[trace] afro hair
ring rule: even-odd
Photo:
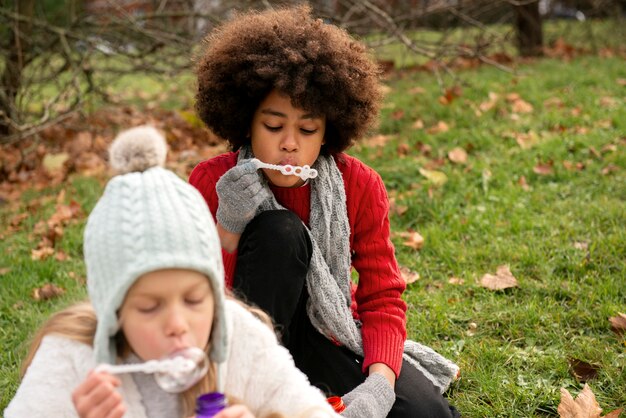
[[[345,30],[312,17],[308,5],[261,12],[252,11],[240,15],[216,28],[205,40],[205,48],[197,63],[198,90],[196,97],[196,109],[199,116],[215,134],[227,140],[235,151],[250,141],[248,135],[253,115],[259,104],[274,89],[290,97],[293,106],[327,118],[326,134],[322,154],[335,154],[344,150],[363,135],[376,122],[382,97],[378,65],[367,52],[364,45],[352,38]]]

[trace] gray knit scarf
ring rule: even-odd
[[[364,356],[360,324],[354,320],[350,307],[351,303],[351,265],[349,240],[350,230],[346,205],[346,195],[342,176],[333,157],[319,156],[313,166],[318,172],[318,176],[311,180],[310,235],[313,251],[306,282],[309,295],[307,306],[307,312],[313,326],[324,335],[331,339],[335,339],[356,354]],[[419,370],[443,393],[455,378],[459,367],[430,348],[413,341],[405,341],[403,358]],[[261,205],[260,211],[284,209],[273,197]],[[238,163],[254,157],[249,146],[241,148],[238,158]]]

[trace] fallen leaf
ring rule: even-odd
[[[399,109],[395,111],[390,115],[391,119],[396,120],[400,120],[404,117],[405,113],[403,109]]]
[[[424,169],[420,168],[419,170],[420,174],[426,178],[432,183],[436,186],[441,186],[446,183],[448,179],[446,174],[440,171]]]
[[[611,412],[603,417],[599,417],[602,409],[597,402],[593,393],[586,383],[581,391],[575,400],[565,388],[560,388],[561,396],[561,400],[557,410],[560,418],[618,418],[623,409],[621,408]]]
[[[415,272],[404,266],[400,266],[400,272],[402,277],[407,285],[415,282],[420,279],[420,277],[419,273]]]
[[[563,102],[560,98],[554,97],[553,97],[546,99],[543,103],[544,107],[549,108],[555,107],[560,108],[564,106]]]
[[[533,168],[533,172],[539,175],[552,175],[553,173],[553,163],[554,162],[551,161],[544,163],[539,163],[534,167]]]
[[[403,245],[410,247],[416,250],[420,250],[423,247],[425,239],[417,232],[413,231],[408,231],[406,232],[401,232],[397,234],[399,236],[404,239]]]
[[[416,150],[421,154],[425,156],[429,156],[432,150],[431,146],[420,141],[418,141],[415,145]]]
[[[62,295],[65,291],[64,289],[53,284],[49,283],[37,288],[33,289],[32,296],[35,301],[40,301],[52,299]]]
[[[579,381],[583,383],[596,378],[600,369],[600,366],[578,359],[571,357],[567,359],[570,367],[571,374]]]
[[[618,78],[616,81],[618,85],[622,86],[626,86],[626,79],[624,78]]]
[[[11,268],[7,267],[3,267],[5,268],[0,268],[0,276],[2,276],[10,272],[11,270]]]
[[[456,98],[461,96],[462,90],[460,86],[456,85],[454,86],[446,89],[443,95],[438,98],[439,103],[443,105],[447,105],[452,103]]]
[[[612,330],[619,335],[625,334],[626,330],[626,314],[622,313],[618,313],[618,315],[614,317],[610,317],[609,320],[610,321]]]
[[[497,269],[496,275],[489,274],[485,274],[481,279],[480,284],[481,286],[491,290],[501,290],[513,287],[517,287],[518,283],[516,279],[512,274],[508,266],[506,265],[501,265]]]
[[[439,121],[436,125],[430,127],[425,131],[429,134],[434,134],[443,133],[449,131],[449,127],[448,124],[443,121]]]
[[[530,186],[529,186],[525,177],[526,176],[521,176],[518,181],[518,183],[520,186],[524,191],[528,191],[530,190]]]
[[[600,98],[600,106],[610,108],[616,106],[618,102],[618,100],[612,97],[608,96],[605,96]]]
[[[609,164],[601,170],[601,174],[606,176],[618,171],[619,171],[619,167],[613,164]]]
[[[409,90],[408,93],[413,95],[418,94],[422,94],[426,92],[427,91],[423,88],[418,86],[416,87],[414,87]]]
[[[475,333],[477,329],[477,325],[475,322],[471,322],[468,324],[468,328],[466,332],[466,335],[471,336],[473,336]]]
[[[529,103],[521,99],[520,99],[513,101],[511,110],[515,113],[530,113],[534,110],[532,105]]]
[[[485,112],[491,109],[496,105],[499,98],[498,94],[494,92],[489,92],[488,95],[488,100],[481,103],[480,102],[479,109],[480,111]]]
[[[574,248],[580,250],[585,251],[587,250],[589,245],[588,242],[583,241],[579,242],[578,241],[573,243]]]
[[[538,142],[538,136],[535,132],[531,130],[530,132],[524,133],[518,132],[513,134],[514,137],[518,145],[523,149],[529,149]]]
[[[401,205],[397,204],[396,199],[393,197],[389,199],[390,209],[389,209],[391,213],[395,213],[396,215],[401,216],[408,211],[409,207],[406,205]]]
[[[413,129],[423,129],[424,127],[424,121],[423,123],[422,119],[417,119],[412,125]]]
[[[567,160],[563,160],[565,161],[562,161],[562,164],[565,169],[569,171],[581,171],[585,169],[585,164],[582,162],[574,162],[576,163]]]
[[[33,249],[31,252],[31,259],[37,261],[43,260],[50,256],[54,254],[54,249],[51,247],[42,247],[44,248],[37,249]]]
[[[464,279],[456,277],[451,277],[448,279],[448,283],[451,284],[456,285],[460,285],[464,284]]]
[[[65,152],[54,154],[46,154],[42,161],[42,166],[47,172],[52,173],[61,170],[68,159],[69,158],[69,154]]]
[[[406,143],[402,143],[397,146],[397,154],[400,156],[406,156],[410,153],[411,149],[409,145]]]
[[[58,250],[55,255],[55,259],[58,261],[67,261],[70,257],[64,252],[60,250]]]
[[[454,148],[448,152],[448,157],[453,163],[462,164],[466,164],[468,156],[466,151],[462,148],[458,147]]]
[[[361,143],[364,147],[381,147],[387,144],[393,137],[394,136],[388,135],[384,135],[380,134],[382,135],[377,135],[370,137],[364,139]]]
[[[9,225],[14,228],[18,228],[22,222],[24,220],[29,216],[28,213],[24,212],[16,215],[11,218],[9,222]]]

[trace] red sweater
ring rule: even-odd
[[[400,275],[391,240],[388,214],[389,204],[385,188],[380,175],[357,159],[346,154],[339,154],[335,159],[343,177],[346,193],[348,218],[351,232],[350,241],[353,268],[358,272],[358,286],[353,287],[353,315],[362,322],[363,347],[365,355],[363,366],[364,371],[373,363],[383,363],[390,366],[398,377],[402,362],[403,345],[406,338],[406,305],[401,297],[406,285]],[[197,164],[188,181],[199,190],[207,202],[215,218],[218,206],[218,198],[215,188],[216,183],[226,171],[236,165],[238,153],[227,153]],[[308,227],[310,212],[310,184],[297,188],[270,187],[280,205],[296,213]],[[223,250],[227,286],[231,287],[236,261],[236,252],[230,254]]]

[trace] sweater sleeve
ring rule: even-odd
[[[232,318],[231,327],[232,336],[230,343],[225,392],[229,395],[242,400],[256,416],[266,416],[272,413],[280,413],[288,417],[305,416],[315,418],[338,417],[320,390],[311,385],[306,377],[295,365],[287,349],[278,344],[276,336],[270,328],[255,317],[243,307],[232,301],[227,301],[228,314]]]
[[[406,304],[401,298],[406,286],[401,277],[390,238],[389,203],[384,184],[378,173],[353,158],[348,173],[344,174],[346,182],[346,192],[349,197],[348,209],[352,231],[352,263],[358,274],[358,284],[355,294],[358,316],[362,323],[362,335],[365,356],[363,366],[364,372],[373,363],[383,363],[389,366],[398,377],[401,368],[403,348],[406,337]]]
[[[216,190],[216,183],[223,174],[231,168],[236,165],[237,157],[238,153],[226,153],[200,163],[192,170],[189,179],[189,183],[199,190],[207,203],[215,221],[219,202]],[[236,251],[229,253],[222,249],[223,260],[225,271],[225,279],[227,287],[231,287],[237,256]]]
[[[44,337],[30,365],[27,370],[15,395],[4,413],[4,418],[43,417],[78,417],[70,395],[77,385],[84,380],[90,368],[94,366],[91,347],[62,337],[49,335]]]

